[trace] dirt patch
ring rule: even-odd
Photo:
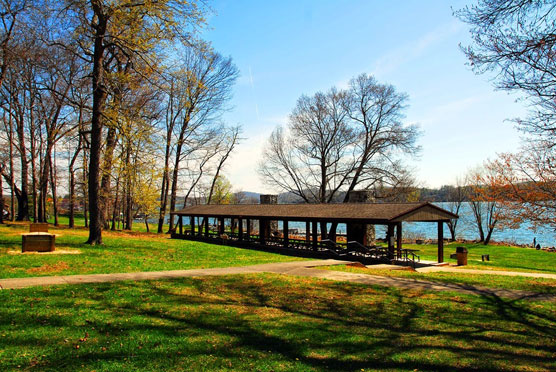
[[[47,273],[58,272],[63,271],[69,269],[69,265],[65,262],[62,261],[54,264],[46,264],[39,267],[37,267],[26,270],[29,273]]]
[[[366,266],[359,262],[353,262],[346,264],[346,266],[351,267],[363,268],[367,268]]]
[[[153,238],[164,239],[168,238],[169,240],[170,236],[163,235],[151,232],[148,233],[139,231],[119,230],[111,231],[113,230],[109,231],[103,232],[103,237],[122,237],[142,239],[146,237]]]
[[[44,255],[54,255],[75,254],[79,254],[83,253],[80,250],[76,249],[68,250],[70,249],[60,249],[56,248],[56,250],[52,252],[26,252],[22,253],[20,249],[16,250],[12,249],[7,251],[7,254],[14,255],[22,255],[20,254],[29,255],[35,254]]]

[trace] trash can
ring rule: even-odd
[[[458,266],[462,266],[467,265],[467,260],[468,252],[467,248],[463,247],[456,247],[457,263]]]

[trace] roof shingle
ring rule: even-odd
[[[455,214],[429,203],[343,203],[341,204],[242,204],[220,205],[202,205],[190,206],[172,213],[173,215],[212,217],[270,218],[277,219],[304,220],[351,221],[365,221],[378,223],[406,221],[445,221],[459,217]]]

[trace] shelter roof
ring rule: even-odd
[[[407,221],[418,221],[423,222],[446,221],[459,218],[457,215],[428,202],[422,203],[352,203],[330,204],[240,204],[218,205],[203,205],[189,206],[179,211],[172,212],[173,215],[210,217],[239,218],[263,218],[280,220],[284,219],[296,221],[318,221],[323,220],[333,222],[340,222],[357,221],[373,223],[385,223]]]

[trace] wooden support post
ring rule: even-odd
[[[444,243],[443,238],[444,240],[443,233],[443,222],[439,220],[438,225],[438,263],[440,263],[444,261]]]
[[[204,220],[204,230],[205,228],[204,234],[205,238],[208,238],[209,236],[209,217],[205,217]]]
[[[283,244],[284,248],[288,248],[289,244],[289,231],[288,220],[284,220],[283,223]]]
[[[246,219],[246,230],[247,240],[250,241],[251,235],[251,221],[250,219]]]
[[[337,227],[332,231],[331,231],[327,234],[327,238],[333,242],[335,244],[337,239],[336,235],[336,231]],[[325,226],[327,226],[327,223],[325,223]]]
[[[398,259],[401,259],[402,239],[402,222],[398,222],[398,223],[396,226],[396,243],[397,255]]]
[[[203,226],[202,225],[202,219],[199,215],[199,217],[197,217],[198,232],[198,236],[201,237],[202,235]]]
[[[191,230],[191,234],[189,235],[194,236],[195,234],[195,216],[190,216],[190,222]]]
[[[224,226],[224,218],[221,217],[217,220],[219,221],[219,225],[218,230],[220,235],[223,235],[225,231]]]
[[[313,241],[312,242],[313,250],[317,251],[318,249],[318,229],[317,231],[318,226],[316,221],[312,221],[312,237]]]
[[[306,221],[306,241],[309,242],[310,242],[311,238],[310,226],[310,222],[308,221]]]
[[[183,235],[183,219],[182,221],[183,216],[181,215],[179,215],[179,234],[182,235]]]
[[[243,220],[242,218],[238,218],[238,240],[241,241],[243,240]]]
[[[387,235],[388,253],[389,259],[393,259],[394,257],[394,224],[388,224],[387,227]]]
[[[259,219],[259,237],[260,243],[261,245],[265,245],[266,226],[266,220],[264,219]]]

